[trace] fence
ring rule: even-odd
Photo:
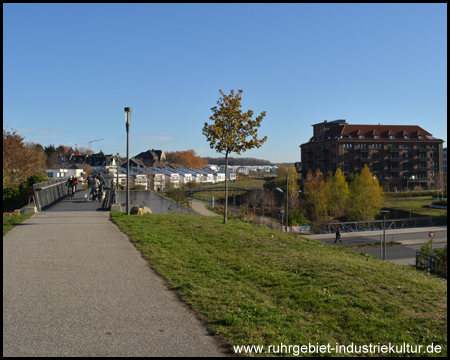
[[[376,220],[372,221],[347,222],[333,223],[327,223],[328,233],[335,232],[338,227],[345,232],[363,231],[376,230],[382,230],[384,220]],[[386,220],[386,230],[393,229],[413,227],[417,227],[432,226],[432,217],[420,217],[418,218],[412,218],[398,219]]]
[[[438,275],[447,278],[447,267],[434,255],[427,254],[418,250],[416,252],[416,270],[427,270],[429,273]]]
[[[33,184],[33,188],[34,196],[36,203],[37,210],[40,211],[60,200],[68,194],[68,188],[66,185],[67,179],[63,178],[64,179],[52,180],[35,184]]]

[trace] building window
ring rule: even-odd
[[[363,139],[365,137],[363,135],[359,135],[358,137],[359,139]]]
[[[405,134],[404,139],[408,139],[408,136],[406,135]]]
[[[389,135],[389,139],[394,139],[394,136],[393,135]]]
[[[374,135],[374,139],[378,139],[380,137],[378,135]]]
[[[420,139],[424,138],[420,135],[418,137],[418,139],[422,140]]]

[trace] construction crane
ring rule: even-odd
[[[103,140],[105,139],[97,139],[99,140],[95,140],[89,141],[89,155],[92,155],[91,147],[91,143],[94,142]]]
[[[79,145],[75,143],[70,143],[68,144],[72,144],[76,146],[75,151],[76,153],[77,151],[77,147],[78,149]]]

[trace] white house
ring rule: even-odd
[[[214,175],[208,171],[197,169],[192,170],[203,175],[203,182],[206,183],[214,183]]]
[[[73,176],[74,175],[78,178],[79,182],[85,180],[83,179],[81,174],[84,173],[84,169],[45,169],[44,171],[46,172],[48,177],[52,180],[56,180],[62,178],[68,178]]]
[[[214,182],[217,183],[224,182],[225,180],[225,173],[220,172],[216,171],[218,172],[212,172],[212,173],[214,177]]]
[[[180,174],[183,173],[190,174],[190,181],[192,182],[201,183],[203,178],[203,175],[196,172],[191,169],[179,169]]]
[[[186,184],[188,184],[195,180],[194,179],[192,172],[189,171],[185,169],[175,169],[177,170],[172,170],[180,175],[180,179],[181,183]]]
[[[155,172],[158,173],[165,175],[164,176],[164,180],[173,184],[175,188],[179,187],[180,177],[181,176],[177,173],[172,172],[167,170],[167,169],[158,168],[154,168]]]
[[[233,181],[237,180],[236,179],[236,172],[232,171],[233,170],[228,170],[228,180]]]

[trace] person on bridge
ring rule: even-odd
[[[99,172],[99,176],[98,174],[97,178],[100,184],[99,187],[99,198],[101,199],[103,194],[105,183],[105,181],[103,177],[101,172]]]
[[[336,236],[334,244],[335,242],[336,244],[338,240],[341,244],[342,243],[340,231],[340,228],[338,227],[336,232]]]
[[[77,188],[79,182],[76,176],[77,175],[73,175],[73,188],[72,192],[74,196],[75,195]]]
[[[69,199],[73,199],[75,188],[74,180],[75,176],[70,176],[72,177],[69,177],[66,183],[66,184],[68,187],[68,193]]]
[[[100,182],[99,181],[96,177],[95,174],[92,178],[91,183],[91,190],[93,201],[98,201],[98,190],[100,186]]]

